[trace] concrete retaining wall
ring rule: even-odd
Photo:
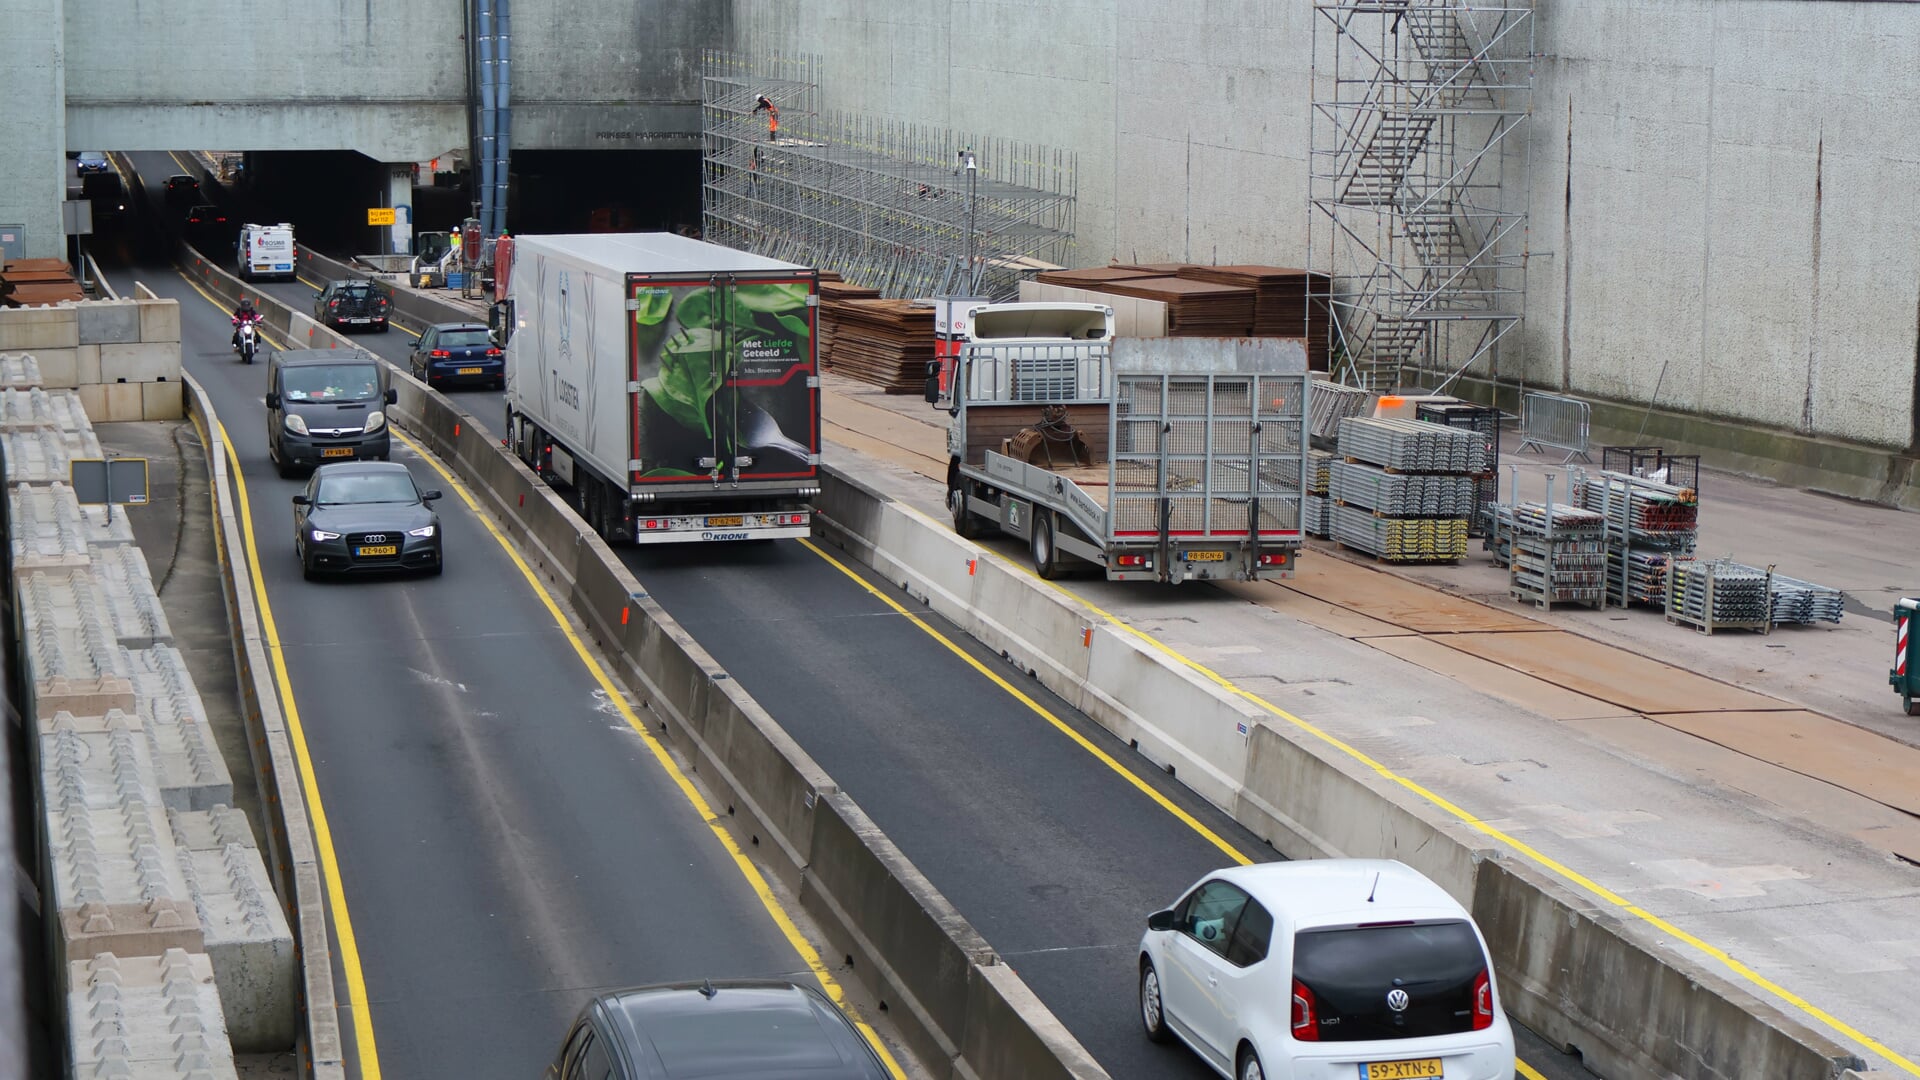
[[[1423,871],[1474,911],[1488,937],[1509,1010],[1526,1025],[1562,1046],[1574,1046],[1613,1080],[1829,1079],[1861,1062],[1849,1049],[1786,1016],[1713,970],[1654,941],[1641,926],[1620,920],[1527,867],[1482,847],[1479,839],[1298,728],[1273,722],[1265,711],[1128,634],[1063,594],[1034,584],[1023,572],[837,470],[829,469],[815,518],[825,536],[1036,677],[1122,739],[1137,740],[1141,751],[1290,857],[1395,857]]]
[[[182,415],[180,330],[177,300],[143,299],[78,301],[33,308],[0,308],[0,352],[29,352],[39,364],[43,389],[77,389],[85,415],[95,421],[179,419]]]

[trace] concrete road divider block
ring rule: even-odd
[[[86,537],[91,551],[110,546],[132,546],[136,544],[128,511],[125,507],[115,507],[110,514],[106,506],[97,504],[82,504],[79,509],[86,524]]]
[[[1248,768],[1251,736],[1267,718],[1262,710],[1226,692],[1198,673],[1172,663],[1149,643],[1108,625],[1090,613],[1073,613],[1093,630],[1085,653],[1084,682],[1067,685],[1085,688],[1068,699],[1118,737],[1136,744],[1142,754],[1163,768],[1171,767],[1175,776],[1207,801],[1231,813],[1241,794]]]
[[[71,389],[79,385],[79,355],[77,347],[67,348],[39,348],[35,353],[40,365],[43,385],[48,388],[62,388]]]
[[[172,642],[172,632],[154,587],[144,554],[136,545],[112,545],[95,548],[91,575],[97,583],[108,610],[116,638],[123,647],[144,648]]]
[[[143,402],[140,384],[133,383],[109,382],[104,384],[106,399],[106,417],[95,419],[110,422],[140,421]]]
[[[110,343],[138,343],[141,339],[141,303],[133,300],[114,301],[106,300],[76,305],[78,344],[83,346]],[[176,332],[174,340],[179,340]]]
[[[10,353],[0,349],[0,387],[14,388],[45,387],[37,359],[33,355],[25,353]]]
[[[77,433],[91,426],[76,391],[60,389],[49,391],[35,387],[0,389],[0,429],[33,428],[51,428],[64,432]]]
[[[1476,848],[1478,836],[1458,826],[1438,824],[1438,813],[1430,821],[1404,803],[1409,797],[1355,763],[1336,758],[1320,758],[1305,732],[1261,723],[1253,728],[1246,777],[1234,816],[1290,858],[1336,857],[1397,859],[1422,872],[1467,907],[1472,904],[1478,860],[1485,854]]]
[[[100,346],[100,381],[111,384],[116,383],[178,382],[181,365],[180,347],[176,342],[138,342],[130,344],[108,344]]]
[[[115,1077],[130,1080],[165,1077],[186,1080],[237,1080],[237,1072],[224,1021],[212,964],[205,953],[174,949],[154,957],[126,957],[104,952],[71,962],[66,969],[69,1058],[76,1077]]]
[[[888,1007],[916,1054],[936,1068],[957,1058],[968,1017],[970,969],[977,963],[996,962],[990,947],[843,792],[818,799],[813,819],[812,857],[801,892],[801,905],[816,917],[837,949],[852,957],[855,970]]]
[[[53,570],[15,576],[27,670],[35,686],[37,718],[50,718],[63,709],[77,716],[104,715],[111,709],[133,710],[133,689],[120,646],[115,642],[103,601],[86,570]]]
[[[16,574],[40,569],[83,568],[91,566],[91,553],[87,542],[88,524],[70,487],[62,481],[46,485],[13,484],[8,487],[9,520],[11,528],[12,567]]]
[[[76,348],[76,380],[79,388],[101,383],[100,356],[100,346],[84,344]]]
[[[175,376],[167,381],[140,383],[142,419],[150,421],[183,419],[185,415],[185,393],[182,385]]]
[[[1528,865],[1503,856],[1481,861],[1471,910],[1495,957],[1503,1005],[1549,1042],[1578,1048],[1588,1066],[1607,1076],[1765,1077],[1769,1080],[1825,1080],[1865,1064],[1847,1048],[1795,1020],[1656,937],[1656,931],[1628,921],[1566,889]]]
[[[1108,1074],[1008,966],[976,966],[970,971],[968,1017],[960,1062],[956,1063],[955,1076],[984,1078],[1017,1077],[1027,1080],[1050,1080],[1056,1078],[1079,1080],[1104,1080]]]
[[[136,302],[140,308],[140,340],[148,342],[180,341],[180,300],[141,300]]]
[[[26,351],[38,354],[47,350],[75,348],[79,343],[77,312],[73,304],[59,306],[24,308],[11,308],[0,310],[0,351]]]
[[[232,1047],[238,1052],[268,1052],[292,1046],[296,1031],[296,954],[292,934],[274,891],[268,871],[249,833],[245,841],[207,848],[181,847],[181,864],[204,936],[205,951],[211,959]]]
[[[169,810],[168,818],[177,848],[188,851],[218,850],[233,844],[258,848],[258,841],[245,814],[241,811],[225,804],[217,804],[205,810]]]
[[[205,810],[232,802],[234,784],[214,737],[201,701],[181,653],[165,644],[148,649],[124,651],[124,662],[134,689],[135,699],[165,806],[171,811]]]

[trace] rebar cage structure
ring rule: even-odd
[[[703,58],[703,216],[706,239],[763,255],[837,271],[847,280],[899,299],[951,295],[1012,299],[1022,279],[1065,264],[1074,236],[1076,154],[1036,144],[969,135],[944,128],[820,110],[818,57],[761,51],[750,54],[710,49]]]
[[[1442,390],[1518,329],[1523,319],[1528,248],[1527,207],[1530,160],[1526,123],[1533,109],[1535,0],[1315,0],[1312,37],[1312,115],[1309,127],[1309,268],[1334,276],[1333,368],[1344,380],[1369,390],[1406,386],[1410,367],[1431,390]]]

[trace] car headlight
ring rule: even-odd
[[[420,528],[407,531],[409,536],[419,538],[429,538],[435,535],[436,530],[436,526],[430,525]]]
[[[371,433],[379,430],[385,423],[384,413],[378,409],[369,414],[363,427],[363,433]]]
[[[290,432],[300,435],[308,435],[308,426],[303,416],[289,412],[284,418],[284,426]]]
[[[313,541],[320,542],[336,540],[341,538],[341,534],[336,532],[332,532],[319,529],[311,529],[310,536]]]

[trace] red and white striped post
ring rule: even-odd
[[[1905,678],[1907,665],[1907,653],[1909,626],[1909,616],[1902,615],[1898,618],[1897,630],[1896,657],[1893,675],[1898,678]]]

